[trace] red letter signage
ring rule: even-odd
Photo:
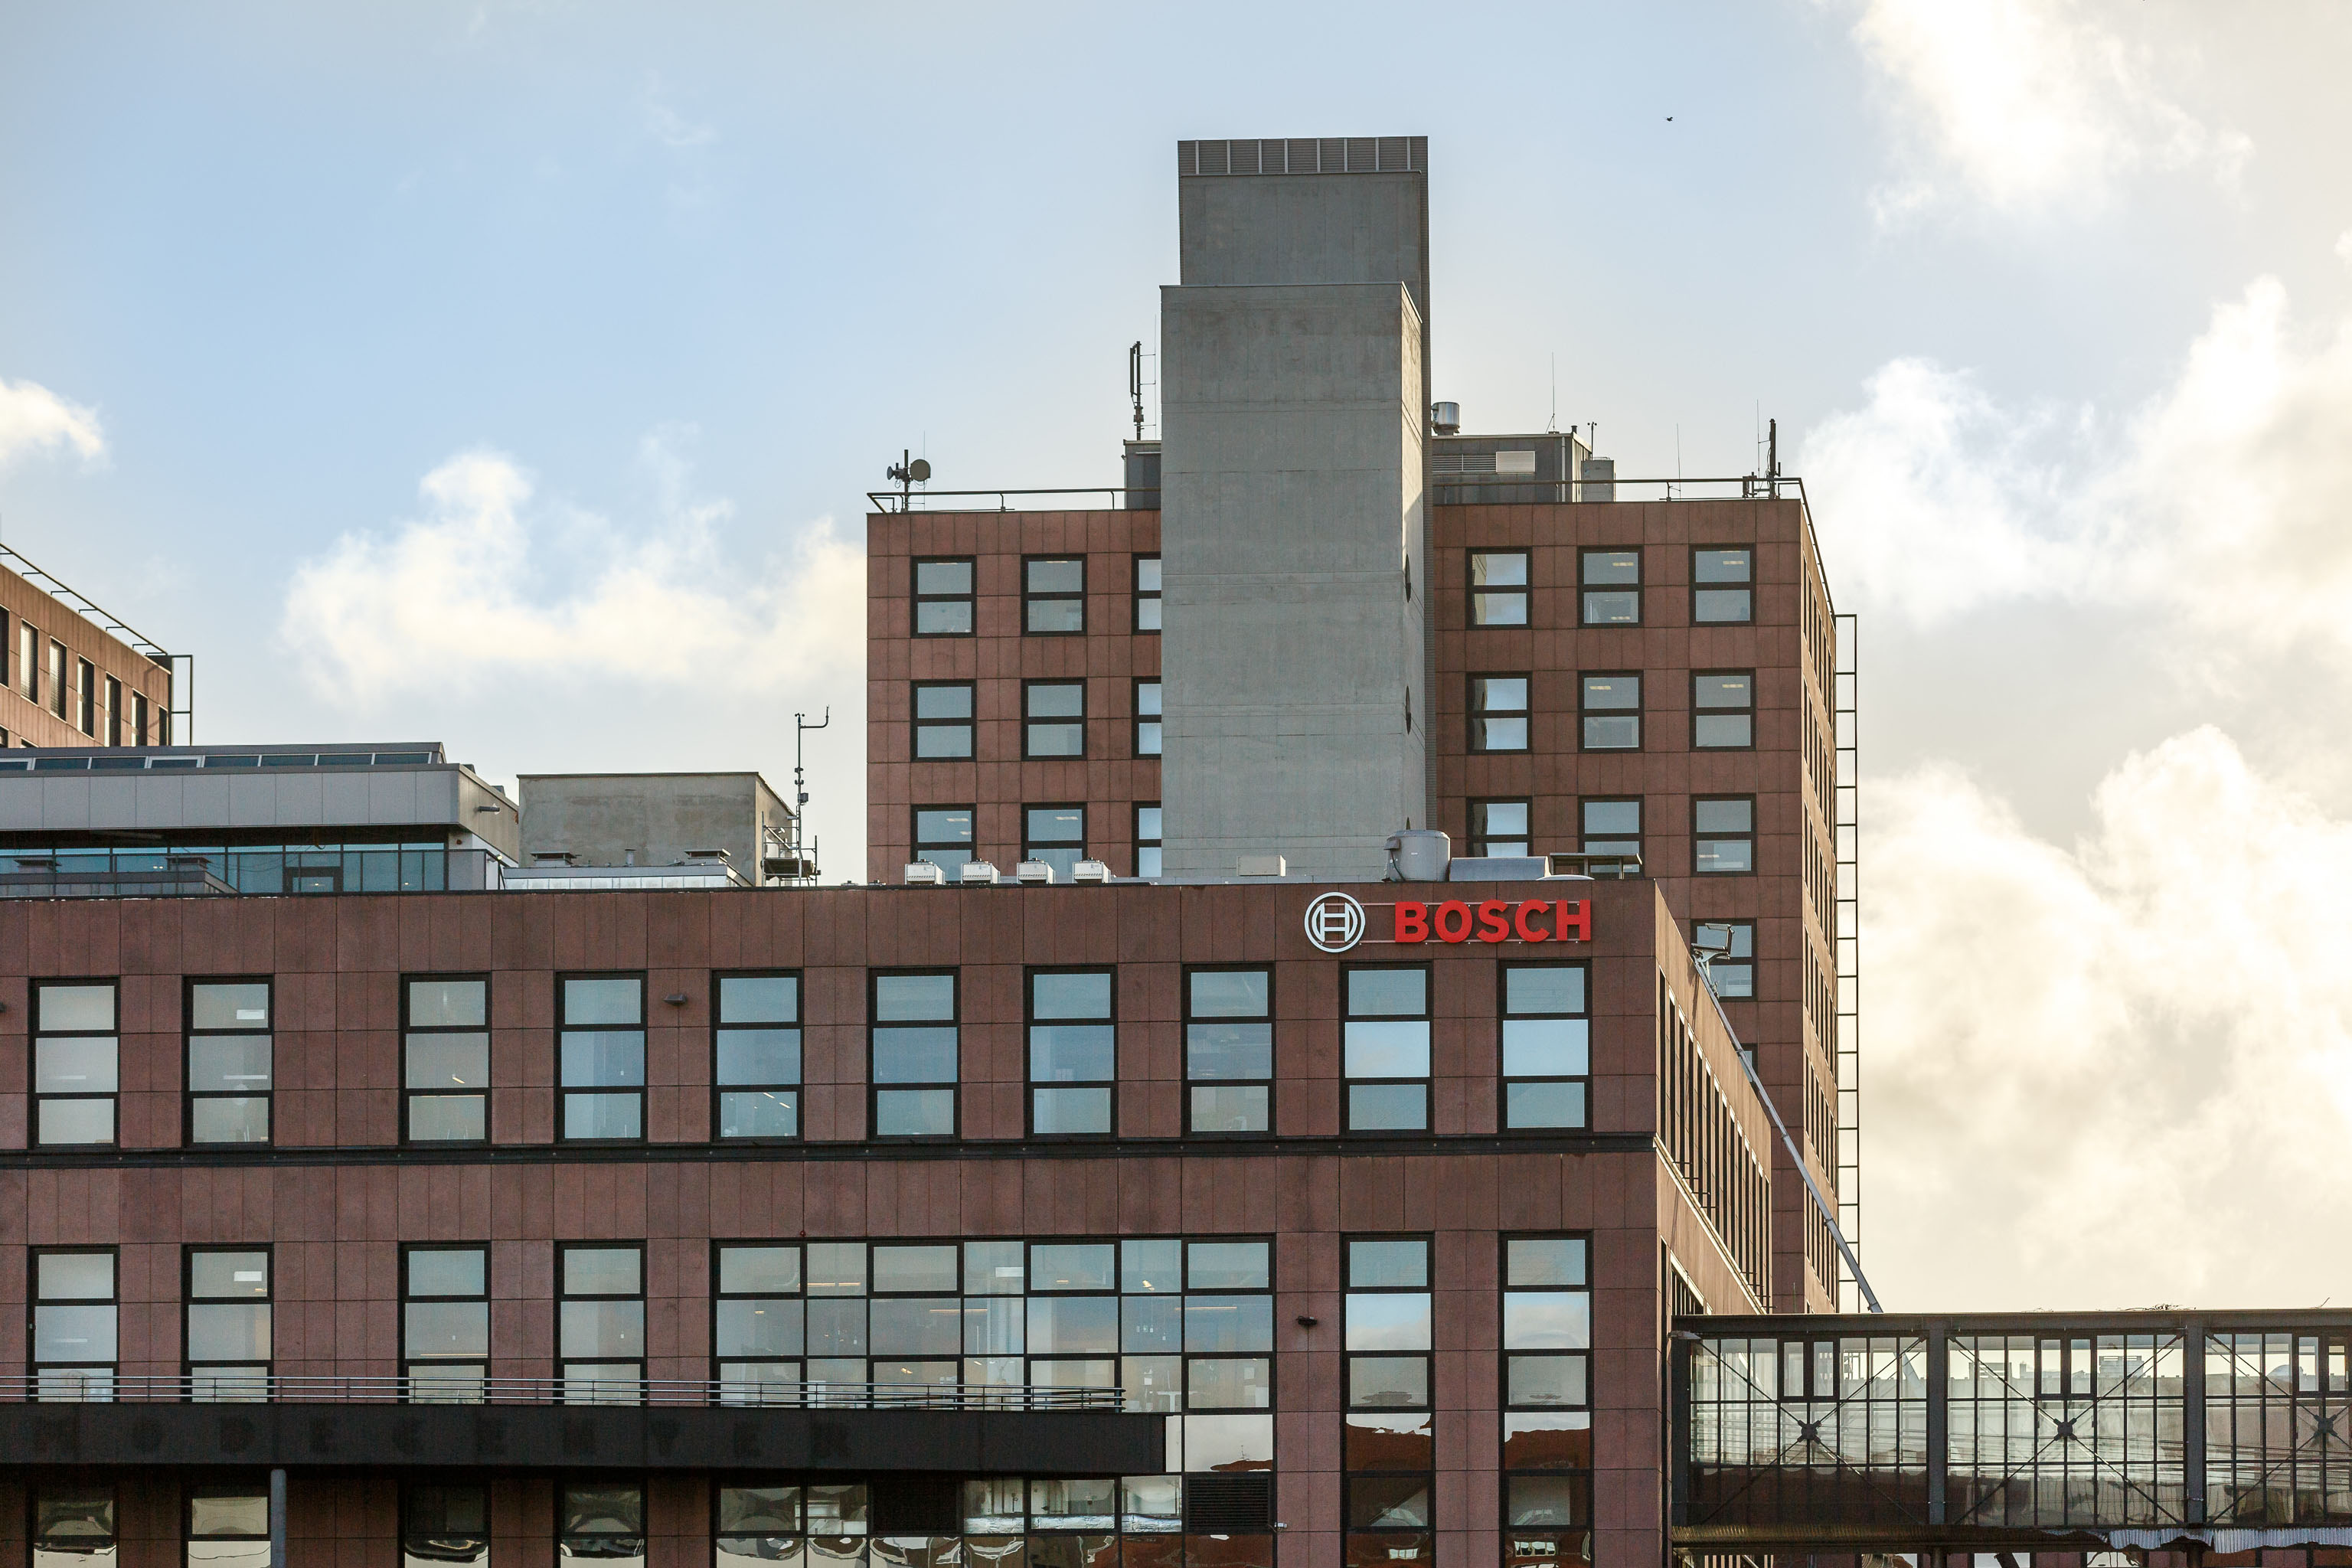
[[[1428,907],[1423,903],[1412,901],[1401,901],[1396,905],[1394,940],[1399,944],[1423,943],[1429,936]]]

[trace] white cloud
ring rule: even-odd
[[[352,532],[294,573],[280,629],[321,693],[363,706],[403,694],[466,692],[522,678],[567,685],[586,679],[650,690],[770,692],[862,670],[865,614],[864,552],[824,519],[802,530],[784,553],[753,568],[726,561],[712,541],[712,526],[732,510],[725,501],[687,500],[688,473],[669,432],[656,432],[641,454],[662,495],[655,525],[622,536],[598,517],[534,505],[533,478],[507,455],[483,449],[453,457],[421,480],[425,513],[386,534]]]
[[[14,383],[0,378],[0,468],[32,452],[71,447],[86,461],[96,461],[105,457],[106,447],[96,410],[67,401],[47,388],[28,380]]]
[[[2126,760],[2095,792],[2095,828],[2071,848],[2034,839],[1996,799],[1945,764],[1865,787],[1864,850],[1864,1263],[1890,1308],[2288,1305],[2352,1298],[2352,1269],[2311,1238],[2341,1233],[2352,1220],[2352,1169],[2339,1157],[2352,1129],[2352,923],[2341,891],[2352,875],[2352,826],[2255,775],[2226,736],[2203,728]]]
[[[666,100],[664,82],[656,76],[650,79],[642,101],[643,121],[647,134],[675,152],[706,145],[717,140],[717,128],[712,122],[689,121]]]
[[[1910,172],[1876,200],[1881,221],[1894,221],[1961,194],[1999,212],[2040,214],[2102,203],[2121,177],[2144,168],[2196,170],[2230,183],[2252,149],[2244,134],[2207,125],[2160,86],[2155,51],[2129,43],[2072,0],[1992,0],[1960,5],[1947,0],[1864,0],[1852,34],[1865,58],[1884,77],[1908,147]]]
[[[2153,607],[2179,616],[2218,653],[2275,654],[2311,645],[2352,650],[2352,314],[2307,329],[2294,321],[2284,286],[2266,277],[2214,310],[2206,331],[2188,348],[2172,384],[2129,416],[2113,421],[2090,409],[2003,406],[1967,374],[1913,359],[1891,363],[1870,380],[1864,407],[1832,416],[1805,436],[1799,457],[1843,600],[1930,626],[1990,603],[2029,597]]]

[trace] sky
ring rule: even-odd
[[[1129,342],[1155,346],[1157,290],[1176,270],[1172,142],[1187,137],[1425,134],[1431,138],[1433,382],[1475,430],[1590,423],[1624,476],[1745,474],[1767,417],[1811,502],[1839,610],[1857,616],[1861,701],[1864,1264],[1890,1308],[2291,1306],[2351,1299],[2352,984],[2352,6],[2131,0],[1822,0],[1424,5],[1138,7],[504,3],[0,5],[0,539],[194,663],[200,740],[442,740],[487,774],[747,767],[790,778],[796,710],[833,723],[807,739],[811,820],[831,875],[862,873],[863,498],[903,449],[929,458],[939,488],[1117,484]]]

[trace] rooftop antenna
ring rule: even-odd
[[[1129,360],[1129,377],[1135,439],[1139,443],[1143,438],[1145,417],[1142,395],[1143,385],[1142,372],[1143,344],[1139,339],[1130,346]]]
[[[1555,351],[1550,356],[1550,387],[1549,414],[1547,430],[1548,434],[1559,434],[1557,419],[1557,356]]]
[[[927,459],[913,457],[910,449],[902,449],[902,463],[887,468],[887,479],[901,484],[903,511],[908,509],[912,483],[926,482],[931,476],[931,468]]]
[[[804,817],[809,796],[805,788],[803,761],[803,737],[806,731],[829,727],[830,712],[828,704],[820,721],[814,724],[806,723],[804,712],[795,712],[795,765],[793,773],[795,795],[793,826],[793,854],[795,879],[814,881],[817,876],[813,855],[803,848]]]
[[[1773,499],[1778,499],[1780,470],[1777,454],[1777,417],[1768,422],[1767,452],[1767,477],[1770,486],[1770,494]]]

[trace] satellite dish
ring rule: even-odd
[[[916,458],[908,465],[908,473],[909,479],[915,482],[926,482],[931,476],[931,468],[926,458]]]

